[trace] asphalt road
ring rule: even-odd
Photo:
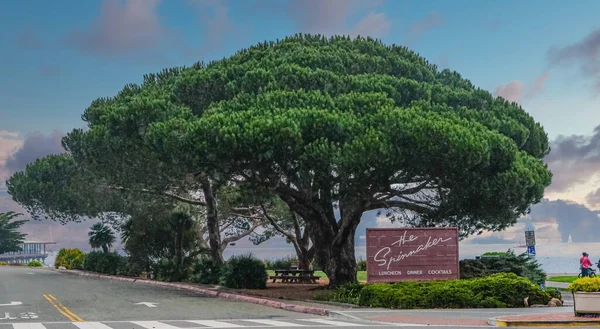
[[[101,279],[95,279],[59,273],[48,269],[34,269],[19,267],[0,267],[0,329],[41,329],[76,328],[99,329],[140,329],[144,328],[165,329],[188,328],[274,328],[309,327],[313,328],[352,327],[360,324],[374,329],[386,326],[362,321],[338,317],[324,317],[290,312],[252,304],[202,296],[188,292],[153,286]]]

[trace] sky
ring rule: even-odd
[[[553,183],[545,192],[549,200],[561,199],[583,205],[592,211],[600,210],[600,100],[597,96],[600,89],[600,29],[597,18],[600,2],[592,0],[572,2],[555,0],[453,1],[385,0],[107,0],[66,1],[23,0],[0,2],[0,55],[0,182],[38,157],[61,152],[60,137],[71,129],[84,127],[80,115],[93,100],[114,95],[126,84],[140,82],[144,74],[159,71],[167,67],[190,65],[198,61],[211,61],[232,55],[237,50],[267,40],[274,40],[296,33],[344,34],[377,37],[387,44],[399,44],[409,47],[440,67],[455,70],[481,88],[520,104],[544,126],[552,142],[552,151],[546,160],[554,174]]]

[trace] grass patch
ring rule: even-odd
[[[556,282],[571,283],[577,279],[579,278],[576,276],[554,276],[556,277],[551,277],[546,280],[549,281]]]
[[[357,279],[360,281],[366,281],[367,279],[367,275],[366,271],[358,271],[357,274]],[[327,275],[322,271],[315,271],[314,275],[319,277],[322,278],[327,278]],[[268,270],[267,272],[268,276],[273,276],[275,275],[275,271],[273,270]]]

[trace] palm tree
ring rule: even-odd
[[[22,244],[26,235],[17,230],[27,221],[25,220],[12,220],[15,218],[23,214],[12,212],[7,212],[5,213],[0,213],[0,254],[8,252],[14,252],[22,250],[20,246]]]
[[[113,230],[102,222],[99,222],[90,227],[91,230],[88,234],[89,238],[89,243],[92,248],[102,248],[104,253],[108,253],[110,248],[116,240]]]

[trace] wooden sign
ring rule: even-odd
[[[417,281],[459,279],[459,244],[457,228],[367,228],[366,238],[367,246],[366,250],[367,256],[367,283],[384,282]]]

